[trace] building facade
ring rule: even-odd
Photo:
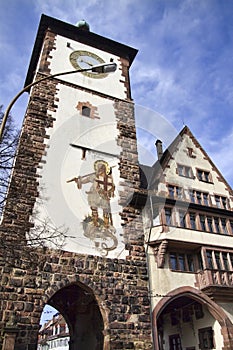
[[[68,326],[65,321],[63,316],[61,314],[57,313],[52,318],[52,319],[44,323],[42,327],[41,327],[39,331],[38,342],[37,350],[68,350],[69,348],[69,331]]]
[[[148,183],[142,187],[148,187],[144,210],[144,223],[150,280],[150,294],[152,305],[152,314],[155,349],[165,350],[233,349],[233,311],[232,307],[233,295],[233,243],[232,190],[226,181],[188,128],[184,128],[164,153],[162,149],[162,144],[160,140],[156,141],[158,160],[152,168],[144,167],[144,173]],[[143,203],[143,190],[137,195]]]

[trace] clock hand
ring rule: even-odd
[[[93,64],[85,60],[81,59],[80,61],[89,65],[89,66],[93,66]]]

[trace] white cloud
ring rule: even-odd
[[[27,0],[9,0],[1,4],[0,23],[0,41],[1,55],[0,59],[1,77],[0,97],[5,104],[23,85],[26,74],[29,59],[41,13],[46,14],[75,25],[79,19],[85,19],[90,25],[92,31],[140,50],[131,68],[131,80],[132,94],[136,103],[165,116],[168,123],[172,124],[174,129],[178,132],[182,129],[184,123],[190,127],[198,139],[204,140],[207,153],[211,152],[217,159],[221,160],[226,149],[223,142],[219,142],[218,150],[213,152],[213,144],[216,138],[223,140],[227,138],[230,145],[233,126],[232,110],[233,106],[233,41],[232,18],[233,3],[229,1],[221,2],[214,0],[117,0],[68,0],[55,0],[51,1],[41,0],[34,2]]]

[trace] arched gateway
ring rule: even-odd
[[[207,349],[214,348],[224,350],[233,349],[233,326],[231,321],[222,308],[203,293],[191,287],[182,287],[174,290],[160,300],[154,309],[152,316],[153,320],[154,338],[155,350],[172,349]]]
[[[70,337],[69,350],[79,349],[82,350],[98,350],[109,349],[105,341],[104,343],[104,336],[103,332],[104,328],[104,321],[97,301],[92,290],[81,284],[71,284],[59,290],[49,299],[48,304],[57,309],[63,316],[66,321],[69,328]]]

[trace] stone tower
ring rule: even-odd
[[[147,268],[144,247],[143,226],[140,211],[133,206],[131,199],[140,182],[135,129],[134,108],[130,90],[129,71],[137,50],[90,32],[88,25],[80,23],[77,27],[50,17],[42,15],[26,79],[25,87],[37,80],[45,78],[29,89],[30,97],[23,125],[15,163],[1,226],[1,254],[0,325],[1,331],[0,346],[5,350],[36,350],[40,318],[44,306],[48,304],[56,308],[64,317],[68,325],[70,334],[70,350],[119,349],[147,349],[152,348]],[[115,73],[93,68],[108,63],[117,65]],[[72,70],[82,70],[82,72],[47,78],[61,72],[67,72]]]

